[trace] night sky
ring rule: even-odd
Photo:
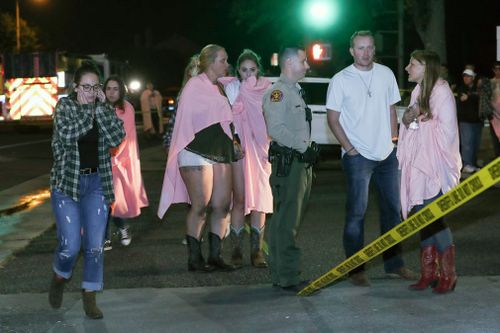
[[[372,16],[373,4],[382,4],[385,0],[338,0],[342,12],[338,22],[327,31],[322,33],[309,31],[297,17],[299,5],[304,1],[294,0],[284,1],[289,5],[282,10],[273,5],[279,0],[255,0],[255,3],[264,3],[269,5],[258,7],[277,16],[288,15],[289,26],[268,26],[249,32],[247,26],[239,24],[231,13],[233,1],[227,0],[205,1],[187,0],[167,0],[162,2],[142,0],[19,0],[21,16],[31,26],[38,27],[41,41],[47,50],[57,50],[83,54],[104,52],[117,59],[128,60],[133,74],[145,80],[152,79],[162,90],[179,84],[184,66],[190,56],[209,43],[216,43],[226,47],[232,64],[243,48],[250,48],[261,54],[266,68],[271,52],[277,52],[282,44],[293,42],[306,43],[310,40],[320,39],[332,41],[335,62],[318,69],[326,76],[331,76],[351,61],[348,51],[348,40],[353,31],[367,28],[377,30]],[[500,1],[491,0],[477,1],[446,1],[446,18],[448,53],[448,63],[451,73],[459,76],[464,63],[475,63],[480,74],[491,76],[489,68],[496,55],[496,43],[495,26],[500,24]],[[406,52],[422,47],[408,17],[405,31]],[[0,0],[0,11],[15,14],[15,0]]]

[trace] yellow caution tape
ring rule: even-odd
[[[413,235],[423,228],[457,208],[495,184],[500,180],[500,156],[479,171],[471,176],[454,188],[428,205],[418,212],[396,226],[332,269],[328,272],[312,282],[298,293],[299,296],[307,296],[340,278],[355,268],[379,255],[388,249]]]

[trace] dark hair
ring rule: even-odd
[[[279,54],[278,59],[279,65],[282,70],[284,69],[284,65],[287,59],[292,58],[290,57],[298,56],[299,51],[301,50],[305,52],[305,48],[297,46],[293,46],[291,47],[286,47],[281,50]]]
[[[82,62],[81,66],[77,69],[74,75],[74,82],[77,86],[79,84],[83,76],[90,73],[95,74],[100,79],[101,75],[99,70],[97,66],[91,61],[86,60]]]
[[[244,49],[242,53],[239,56],[237,60],[236,67],[236,72],[237,76],[241,79],[238,69],[240,68],[240,64],[245,61],[248,60],[253,61],[256,65],[258,70],[257,74],[257,78],[261,76],[263,72],[261,61],[261,57],[258,55],[253,51],[249,49]]]
[[[439,78],[441,64],[439,55],[436,52],[428,50],[416,50],[411,53],[411,57],[416,60],[421,64],[425,65],[425,69],[424,76],[421,83],[421,93],[418,99],[418,103],[420,108],[425,116],[424,119],[432,119],[432,114],[430,108],[430,97],[435,84]]]
[[[362,37],[371,37],[374,41],[374,37],[371,31],[369,30],[362,30],[354,32],[350,39],[350,47],[353,47],[354,45],[354,39],[359,36]]]
[[[104,84],[103,88],[104,92],[106,92],[107,86],[110,81],[114,81],[117,82],[119,89],[119,99],[115,102],[113,106],[117,107],[122,110],[124,110],[124,103],[126,92],[126,87],[124,82],[119,76],[115,75],[111,75],[111,76],[107,78]]]

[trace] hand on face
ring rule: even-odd
[[[97,92],[97,100],[103,103],[106,101],[106,97],[102,89],[99,89]]]
[[[82,76],[80,80],[75,89],[77,96],[77,101],[81,104],[87,104],[94,103],[98,97],[100,101],[99,92],[103,95],[101,88],[97,88],[99,83],[99,79],[97,75],[93,73],[87,73]]]
[[[87,92],[83,91],[83,87],[79,86],[75,88],[75,90],[77,94],[77,101],[81,104],[83,105],[93,103],[95,99],[89,97]]]
[[[257,76],[258,70],[257,64],[253,61],[248,59],[241,62],[239,69],[238,67],[238,71],[242,80],[243,81],[244,81],[253,76]]]

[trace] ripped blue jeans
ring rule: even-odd
[[[56,221],[58,245],[54,254],[53,269],[56,274],[68,280],[72,275],[73,269],[79,254],[80,248],[83,242],[83,274],[82,289],[98,291],[103,289],[103,241],[108,215],[108,207],[103,192],[98,172],[86,175],[80,175],[79,181],[80,191],[80,201],[76,202],[70,197],[57,190],[51,191],[51,200],[52,208]]]

